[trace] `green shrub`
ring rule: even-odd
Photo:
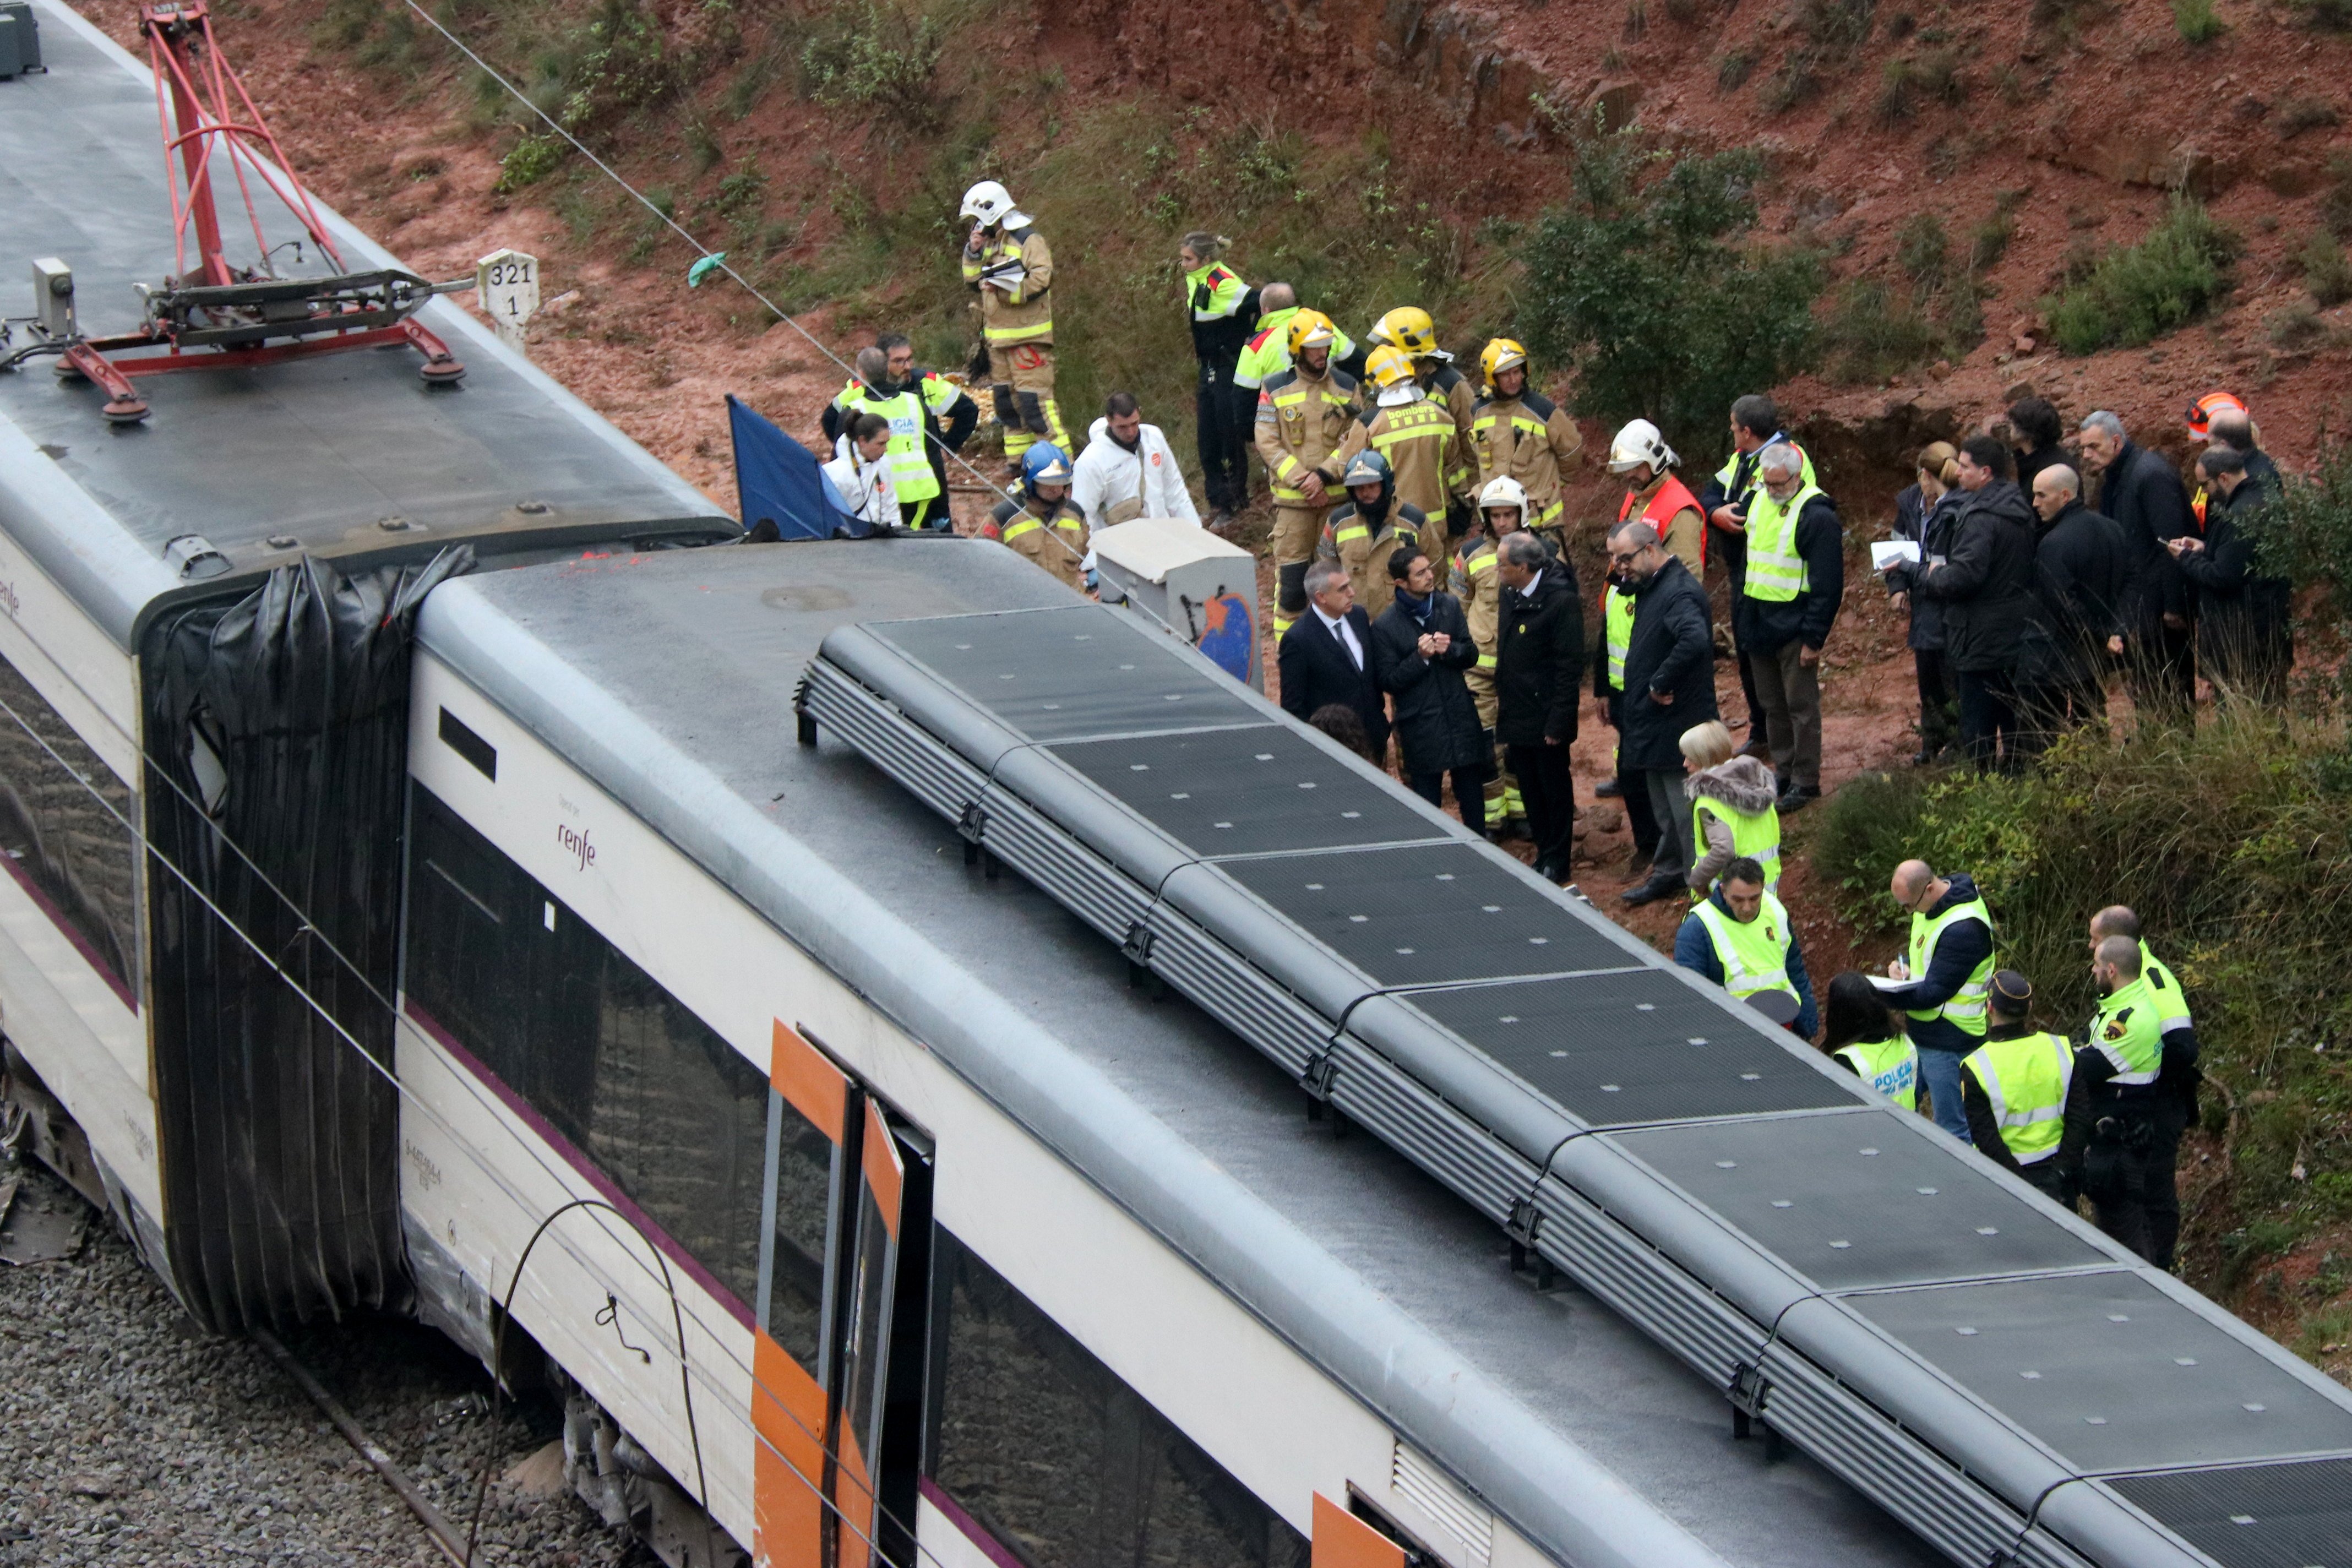
[[[569,145],[555,136],[524,136],[501,159],[500,174],[494,188],[500,193],[509,193],[539,182],[556,171],[569,152]]]
[[[1727,91],[1737,89],[1747,82],[1753,71],[1756,62],[1755,53],[1744,47],[1735,47],[1725,53],[1718,63],[1717,79],[1720,89]]]
[[[1948,352],[1946,335],[1914,296],[1878,279],[1862,276],[1842,285],[1821,331],[1822,359],[1832,379],[1847,384],[1877,384],[1900,372],[1932,361]]]
[[[1882,68],[1881,87],[1876,104],[1876,114],[1881,123],[1890,126],[1911,118],[1916,111],[1917,88],[1911,61],[1897,56],[1888,59]]]
[[[2319,30],[2331,31],[2352,30],[2352,0],[2284,0],[2288,9],[2298,16],[2306,25]]]
[[[1948,233],[1941,219],[1932,213],[1919,213],[1904,221],[1896,231],[1895,260],[1902,272],[1916,285],[1927,289],[1940,286],[1948,277],[1950,247]]]
[[[2186,42],[2193,46],[2206,44],[2229,29],[2216,14],[2214,0],[2172,0],[2172,9],[2179,36]]]
[[[1760,159],[1748,149],[1698,156],[1656,152],[1631,132],[1594,139],[1580,147],[1572,172],[1576,200],[1546,215],[1526,248],[1517,311],[1523,337],[1540,358],[1577,366],[1578,412],[1609,421],[1648,416],[1688,451],[1709,450],[1720,444],[1724,409],[1741,393],[1777,384],[1810,362],[1812,306],[1822,287],[1821,266],[1810,253],[1769,249],[1752,239]]]
[[[2109,346],[2138,346],[2200,317],[2216,306],[2227,292],[2239,245],[2236,236],[2190,198],[2176,195],[2159,225],[2136,245],[2106,250],[2084,279],[2049,302],[2048,314],[2054,341],[2069,354],[2086,354]]]
[[[933,84],[955,19],[934,10],[917,16],[870,0],[825,11],[809,34],[800,54],[800,89],[804,96],[827,105],[872,108],[887,118],[903,119],[919,129],[938,124],[940,108]]]

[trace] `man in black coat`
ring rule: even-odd
[[[2022,637],[2032,606],[2035,562],[2034,517],[2025,499],[2006,475],[2010,459],[2006,446],[1992,437],[1979,435],[1963,441],[1957,461],[1959,487],[1966,492],[1952,529],[1950,552],[1943,564],[1925,567],[1906,563],[1895,573],[1917,597],[1944,604],[1947,651],[1958,679],[1961,744],[1979,769],[1991,765],[2004,737],[2014,759],[2019,742],[2013,684]]]
[[[1363,609],[1355,605],[1348,574],[1336,562],[1315,562],[1307,574],[1306,589],[1310,601],[1309,613],[1297,618],[1278,644],[1277,665],[1282,707],[1303,721],[1326,706],[1340,706],[1355,711],[1363,722],[1371,758],[1385,758],[1390,728],[1383,700],[1370,663],[1370,623]]]
[[[1554,559],[1538,538],[1524,531],[1505,536],[1498,546],[1496,572],[1504,586],[1498,606],[1496,737],[1505,747],[1506,764],[1518,781],[1535,845],[1535,869],[1550,880],[1564,881],[1569,876],[1575,816],[1570,749],[1576,737],[1585,651],[1581,605],[1572,569],[1564,559]]]
[[[1618,524],[1608,536],[1609,567],[1619,587],[1635,597],[1634,619],[1626,653],[1618,772],[1629,796],[1637,786],[1648,791],[1660,832],[1649,879],[1620,895],[1625,902],[1638,906],[1682,890],[1692,860],[1690,805],[1683,793],[1684,770],[1680,741],[1685,731],[1718,717],[1715,693],[1710,607],[1705,588],[1678,559],[1662,548],[1653,526],[1637,517]]]
[[[1843,602],[1843,531],[1832,500],[1805,479],[1803,455],[1785,442],[1765,447],[1758,461],[1760,492],[1750,502],[1748,527],[1748,563],[1742,590],[1734,599],[1735,639],[1748,661],[1763,708],[1771,762],[1781,790],[1777,810],[1785,816],[1821,796],[1822,727],[1819,659]]]
[[[2200,647],[2205,670],[2219,690],[2267,704],[2283,700],[2293,656],[2290,581],[2260,574],[2253,563],[2254,538],[2248,525],[2269,502],[2243,451],[2219,443],[2201,455],[2198,464],[2209,495],[2205,536],[2174,540],[2168,549],[2200,594]]]
[[[1393,730],[1401,753],[1401,773],[1414,790],[1441,809],[1443,785],[1450,773],[1461,820],[1475,832],[1484,831],[1484,784],[1491,772],[1493,745],[1486,736],[1464,672],[1475,664],[1478,652],[1458,599],[1438,589],[1433,563],[1421,549],[1409,545],[1391,553],[1385,571],[1394,585],[1393,603],[1371,626],[1370,661],[1376,683],[1393,700]]]
[[[1701,510],[1712,536],[1713,552],[1724,563],[1734,605],[1742,594],[1748,552],[1747,513],[1759,482],[1758,462],[1761,452],[1771,445],[1790,442],[1774,401],[1767,395],[1747,395],[1735,400],[1728,413],[1732,454],[1699,493]],[[1750,652],[1737,641],[1739,631],[1735,616],[1734,637],[1750,731],[1739,754],[1768,757],[1764,702],[1757,686]]]
[[[2102,676],[2110,644],[2121,637],[2119,609],[2128,581],[2124,537],[2117,523],[2081,503],[2079,477],[2072,468],[2060,462],[2044,467],[2032,480],[2032,506],[2042,523],[2036,553],[2035,601],[2024,632],[2018,677],[2024,751],[2036,757],[2060,731],[2088,724],[2105,725],[2105,694]]]
[[[2194,701],[2193,596],[2187,579],[2168,553],[2168,542],[2196,531],[2188,493],[2171,465],[2162,457],[2130,441],[2117,415],[2103,410],[2089,415],[2081,426],[2080,442],[2084,466],[2101,474],[2100,510],[2117,522],[2125,536],[2134,585],[2125,608],[2127,688],[2137,709],[2148,716],[2186,717]]]
[[[2283,479],[2273,459],[2259,448],[2250,416],[2242,411],[2229,411],[2215,415],[2209,425],[2210,434],[2213,444],[2227,446],[2242,455],[2247,479],[2254,486],[2256,499],[2239,502],[2240,506],[2252,507],[2284,499]]]

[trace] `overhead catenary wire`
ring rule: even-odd
[[[0,711],[101,806],[147,855],[180,882],[230,932],[404,1100],[431,1121],[488,1182],[525,1215],[539,1212],[436,1107],[417,1094],[350,1032],[349,1028],[180,867],[165,854],[3,697]],[[602,1227],[607,1213],[621,1219],[654,1253],[659,1268],[658,1282],[670,1300],[681,1352],[681,1380],[692,1379],[693,1360],[684,1353],[684,1323],[692,1321],[714,1351],[749,1377],[755,1393],[765,1387],[756,1372],[729,1348],[728,1338],[682,1303],[659,1249],[626,1215],[604,1201],[574,1198],[542,1215],[532,1245],[556,1217],[574,1208],[589,1208]],[[835,1515],[837,1524],[867,1546],[879,1551],[868,1527],[855,1521],[827,1491],[821,1478],[808,1477],[786,1455],[777,1454],[786,1469],[815,1496],[822,1510]],[[833,1466],[841,1463],[841,1454],[822,1431],[813,1430],[780,1394],[771,1400]],[[913,1542],[919,1556],[946,1568],[935,1552],[919,1542],[913,1522],[901,1519],[877,1497],[872,1499],[877,1514]],[[586,1274],[602,1284],[609,1284],[605,1272],[558,1230],[555,1244]],[[578,1175],[552,1167],[523,1140],[516,1144],[559,1186],[568,1189]],[[279,890],[279,898],[330,952],[335,950],[299,905]],[[508,1318],[521,1279],[520,1258],[508,1298]],[[625,1246],[620,1251],[651,1279],[656,1275]],[[698,1432],[688,1430],[698,1473],[702,1465]],[[708,1515],[711,1500],[705,1480],[696,1500]],[[468,1083],[467,1090],[485,1104],[480,1086]],[[366,989],[388,1008],[392,1005],[371,984]],[[690,1384],[688,1380],[687,1415],[692,1426]],[[337,959],[358,974],[357,967],[338,952]],[[448,1547],[436,1531],[436,1542],[446,1554]],[[606,1234],[618,1245],[620,1237]]]

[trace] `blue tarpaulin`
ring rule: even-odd
[[[821,468],[818,458],[803,445],[730,394],[727,398],[738,480],[740,514],[746,531],[755,531],[763,521],[772,522],[782,539],[824,539],[843,534],[860,538],[871,531],[869,524],[848,515]]]

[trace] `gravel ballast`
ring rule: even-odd
[[[446,1563],[422,1525],[292,1382],[252,1342],[209,1336],[190,1321],[107,1219],[93,1213],[78,1252],[60,1261],[0,1270],[0,1568],[65,1568],[68,1565],[362,1564],[425,1568]],[[485,1441],[489,1383],[480,1365],[434,1331],[400,1319],[368,1317],[284,1334],[288,1346],[463,1534],[471,1520]],[[601,1524],[568,1490],[535,1497],[494,1479],[477,1563],[644,1568],[658,1559]],[[498,1444],[498,1475],[560,1436],[560,1413],[541,1397],[504,1411]],[[21,1166],[26,1195],[79,1202],[48,1173]]]

